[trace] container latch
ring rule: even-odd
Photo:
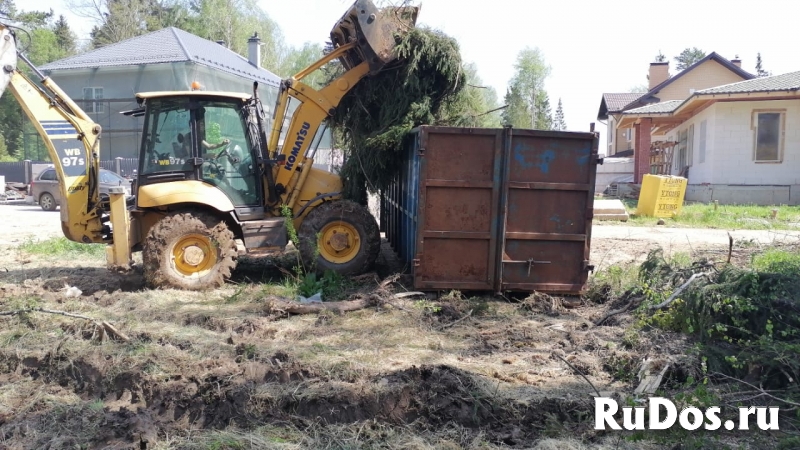
[[[525,260],[520,260],[504,261],[504,263],[527,264],[528,268],[527,272],[527,276],[530,277],[530,273],[533,266],[537,264],[551,264],[551,261],[547,261],[535,260],[532,258]]]

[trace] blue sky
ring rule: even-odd
[[[731,60],[736,55],[742,58],[742,68],[753,73],[757,51],[761,53],[765,69],[777,74],[800,70],[800,54],[796,46],[800,2],[793,0],[762,0],[758,1],[724,0],[672,0],[668,2],[633,0],[596,1],[482,0],[423,0],[418,23],[436,27],[459,41],[464,60],[474,62],[484,83],[495,88],[501,98],[513,73],[513,66],[517,53],[526,46],[539,46],[553,71],[546,84],[554,110],[559,97],[563,102],[569,130],[588,131],[590,122],[595,122],[602,92],[626,92],[635,85],[645,84],[649,64],[659,50],[671,60],[671,74],[675,74],[673,57],[687,47],[698,47],[708,52],[714,51]],[[300,45],[306,42],[324,42],[332,25],[351,4],[352,0],[326,0],[280,1],[260,0],[260,5],[280,26],[289,45]],[[37,0],[30,9],[54,8],[56,14],[65,13],[70,24],[85,38],[91,26],[85,19],[69,14],[65,0]],[[597,122],[597,130],[604,135],[605,127]],[[29,9],[21,2],[16,2],[21,9]]]

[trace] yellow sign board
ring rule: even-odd
[[[655,217],[672,217],[680,213],[682,207],[688,181],[688,179],[683,177],[644,174],[641,190],[638,198],[637,215]]]

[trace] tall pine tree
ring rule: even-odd
[[[762,77],[771,76],[771,72],[769,72],[763,69],[762,63],[762,59],[760,53],[760,52],[757,53],[756,66],[755,65],[756,72],[756,76],[758,77]]]
[[[53,33],[55,34],[58,47],[64,56],[70,56],[75,54],[77,49],[77,38],[74,32],[70,28],[66,20],[64,15],[60,15],[58,19],[53,26]]]
[[[706,56],[706,52],[696,47],[691,48],[687,48],[682,51],[680,55],[679,55],[674,58],[678,64],[677,63],[676,69],[680,71],[684,70],[705,57]]]
[[[558,105],[556,110],[554,119],[553,128],[555,130],[563,131],[567,129],[567,126],[565,121],[562,102],[561,98],[559,98]]]

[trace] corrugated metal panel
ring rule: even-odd
[[[597,154],[597,137],[594,133],[552,132],[530,130],[421,127],[416,132],[414,143],[404,154],[405,165],[395,181],[383,195],[381,217],[387,238],[402,260],[413,264],[414,284],[416,289],[511,290],[575,293],[580,291],[586,283]]]

